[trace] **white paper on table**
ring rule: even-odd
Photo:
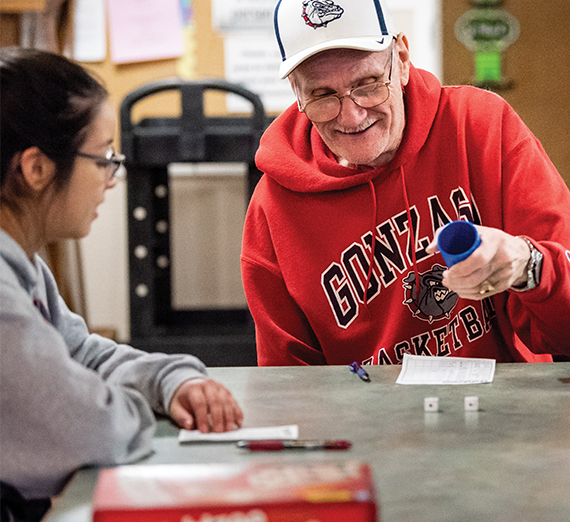
[[[417,385],[428,384],[468,384],[489,383],[493,381],[496,363],[494,359],[450,357],[433,357],[404,354],[401,372],[396,380],[397,384]]]
[[[206,441],[213,442],[251,440],[270,440],[293,439],[298,439],[298,425],[285,425],[287,426],[242,428],[237,430],[220,433],[202,433],[198,430],[180,430],[178,439],[180,443],[193,442],[204,442]]]

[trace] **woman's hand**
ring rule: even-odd
[[[221,384],[209,378],[196,378],[184,381],[174,392],[170,407],[170,414],[173,420],[181,427],[188,430],[199,429],[202,433],[231,431],[242,427],[243,413],[230,391]]]

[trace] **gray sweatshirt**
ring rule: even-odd
[[[88,332],[84,320],[69,310],[60,296],[53,275],[38,254],[31,263],[23,250],[10,236],[0,230],[0,480],[18,489],[26,499],[54,496],[60,492],[73,470],[84,465],[116,465],[139,459],[150,452],[156,424],[155,413],[167,414],[172,394],[183,380],[207,375],[203,363],[193,356],[147,353]]]

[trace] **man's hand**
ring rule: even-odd
[[[188,430],[197,429],[204,433],[212,431],[217,432],[231,431],[242,427],[243,413],[230,391],[221,384],[211,379],[203,378],[185,380],[174,392],[170,407],[170,414],[174,421],[181,427]]]
[[[453,266],[443,273],[442,284],[462,297],[467,299],[480,300],[495,294],[505,291],[513,286],[525,285],[527,278],[526,268],[530,257],[530,249],[524,240],[510,235],[500,230],[476,225],[481,238],[481,245],[465,260]],[[435,238],[427,248],[427,252],[434,253],[437,249],[437,230]]]

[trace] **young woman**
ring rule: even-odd
[[[241,427],[242,413],[231,393],[222,385],[208,378],[203,363],[191,355],[149,354],[89,333],[83,320],[69,311],[59,294],[52,274],[36,252],[48,242],[69,238],[79,239],[87,234],[108,189],[115,185],[114,175],[124,159],[112,149],[116,125],[116,114],[108,103],[106,90],[80,66],[58,55],[34,50],[7,48],[0,50],[1,156],[0,227],[0,378],[1,520],[39,520],[49,506],[49,498],[59,493],[73,470],[84,465],[112,465],[133,461],[150,452],[156,422],[154,414],[167,415],[185,429],[225,431]]]

